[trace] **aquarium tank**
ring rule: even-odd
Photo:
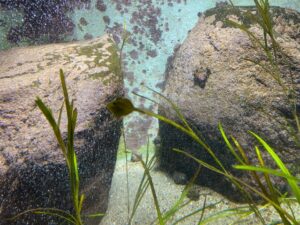
[[[273,225],[277,224],[292,225],[300,224],[300,0],[0,0],[0,225],[56,225],[60,224],[87,225],[201,225],[208,224]]]

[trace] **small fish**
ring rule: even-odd
[[[107,107],[110,112],[118,119],[124,116],[128,115],[134,111],[135,111],[135,107],[134,106],[130,100],[125,98],[116,98],[115,100],[107,104]]]

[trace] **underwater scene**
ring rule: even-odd
[[[300,0],[37,0],[0,0],[0,225],[175,225],[280,225],[300,225]]]

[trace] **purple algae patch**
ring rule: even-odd
[[[157,56],[157,52],[154,48],[153,50],[148,50],[147,52],[147,56],[152,57],[153,58]]]
[[[81,17],[79,21],[80,25],[85,26],[89,25],[88,24],[87,20],[83,17]]]
[[[129,52],[130,57],[135,60],[135,59],[139,58],[137,57],[139,56],[137,51],[135,50],[133,50]]]
[[[103,1],[104,0],[97,0],[96,4],[96,8],[101,12],[105,12],[107,8],[107,7]]]

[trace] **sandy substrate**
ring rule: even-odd
[[[110,193],[110,199],[107,213],[100,225],[128,225],[128,204],[126,176],[126,167],[125,160],[122,159],[117,162]],[[178,212],[176,214],[167,224],[176,224],[189,225],[198,224],[201,215],[201,211],[194,215],[186,219],[176,223],[177,220],[194,211],[203,207],[204,201],[206,195],[206,206],[218,203],[213,207],[206,209],[203,218],[208,218],[209,216],[227,209],[235,208],[241,206],[227,200],[217,193],[205,187],[197,187],[200,191],[200,198],[196,201],[192,201]],[[162,172],[155,169],[151,171],[151,173],[162,212],[166,212],[179,198],[184,186],[175,184],[172,179]],[[149,187],[138,209],[131,224],[140,225],[158,224],[156,211],[154,205],[152,195]],[[144,172],[143,168],[139,162],[128,162],[129,191],[130,213],[136,192]],[[226,216],[218,220],[208,221],[204,224],[222,225],[231,224],[235,224],[256,225],[261,223],[252,215],[238,221],[236,220],[240,217],[236,212],[234,216]],[[276,214],[269,209],[262,209],[262,213],[267,223],[271,223],[271,217],[275,222]],[[299,206],[296,211],[300,212]]]

